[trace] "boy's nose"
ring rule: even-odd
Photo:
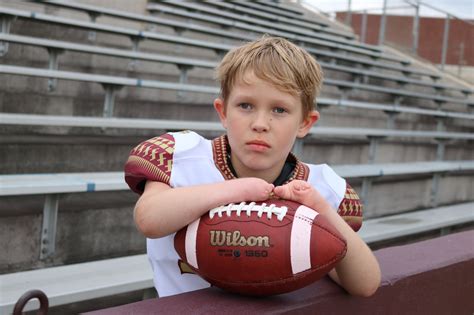
[[[260,113],[255,116],[255,118],[252,124],[252,129],[257,132],[264,132],[269,130],[269,126],[270,118],[269,116],[264,114],[265,113]]]

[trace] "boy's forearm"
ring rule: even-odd
[[[168,188],[157,192],[145,193],[136,204],[135,211],[135,220],[138,227],[144,235],[150,238],[157,238],[165,236],[175,232],[198,218],[211,209],[228,203],[246,201],[252,194],[261,193],[261,201],[267,196],[273,187],[265,188],[266,183],[257,182],[253,190],[252,179],[245,182],[238,180],[187,187],[173,188]]]
[[[195,220],[207,211],[225,202],[229,197],[220,183],[214,184],[168,189],[155,194],[150,194],[139,200],[135,209],[135,219],[140,230],[149,238],[158,238],[175,232]]]
[[[343,235],[347,242],[347,253],[343,260],[339,263],[335,269],[337,273],[337,282],[343,286],[348,292],[354,295],[365,296],[369,296],[373,294],[379,286],[381,277],[379,265],[371,250],[359,236],[339,215],[339,214],[327,204],[323,206],[327,209],[321,209],[323,214],[338,231]]]

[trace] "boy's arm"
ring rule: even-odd
[[[328,274],[332,279],[343,287],[352,295],[365,296],[370,296],[375,293],[380,284],[381,274],[379,265],[371,250],[359,236],[340,216],[319,193],[317,190],[308,183],[303,181],[293,181],[288,184],[283,186],[275,187],[274,191],[277,196],[286,199],[294,200],[316,210],[327,218],[331,223],[345,238],[347,242],[347,251],[345,256],[337,266]]]
[[[172,188],[168,185],[164,183],[152,181],[147,181],[144,192],[139,199],[135,207],[134,214],[135,222],[139,230],[146,236],[150,238],[157,238],[165,236],[175,232],[192,222],[213,208],[230,203],[239,203],[243,201],[262,201],[267,199],[272,191],[274,186],[261,179],[255,178],[242,178],[217,183],[177,188]]]

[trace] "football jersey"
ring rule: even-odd
[[[182,132],[168,133],[142,142],[132,150],[125,166],[125,179],[131,190],[139,194],[143,193],[146,181],[154,181],[163,182],[173,188],[220,182],[236,178],[228,161],[229,147],[226,134],[211,141],[191,131]],[[329,203],[355,231],[359,230],[362,222],[362,206],[358,196],[351,187],[326,164],[313,165],[302,163],[291,152],[287,159],[295,166],[286,183],[296,179],[308,181]],[[147,239],[147,252],[154,274],[154,283],[160,297],[168,296],[211,286],[210,284],[195,274],[179,257],[174,248],[174,234],[157,239]]]

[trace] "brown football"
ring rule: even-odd
[[[263,202],[232,204],[213,209],[199,219],[177,232],[174,239],[174,246],[180,257],[199,275],[213,285],[229,291],[249,295],[274,295],[292,291],[310,284],[327,274],[346,254],[346,241],[324,216],[312,209],[292,201],[272,199]]]

